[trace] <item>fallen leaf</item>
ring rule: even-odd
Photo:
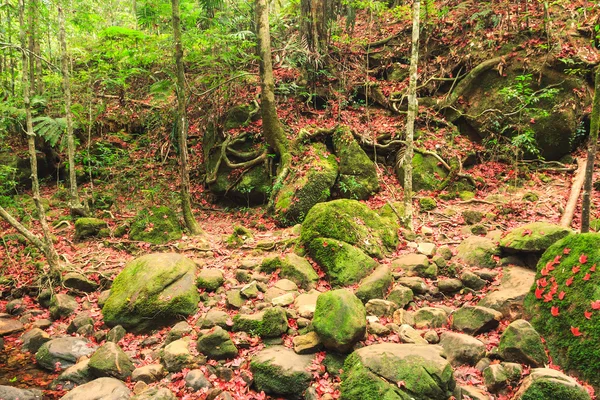
[[[582,334],[579,329],[580,328],[571,326],[571,328],[570,328],[573,335],[577,337],[581,336]]]
[[[590,311],[586,311],[588,310],[584,311],[584,314],[585,318],[589,320],[590,318],[591,320],[592,312]]]
[[[553,306],[552,308],[551,306],[551,314],[553,317],[557,317],[559,314],[559,308],[557,306]]]
[[[588,259],[587,255],[583,254],[581,254],[579,258],[579,262],[582,264],[585,264],[586,263]]]

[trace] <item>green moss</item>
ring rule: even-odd
[[[105,322],[111,326],[120,325],[128,329],[143,330],[162,324],[167,324],[181,315],[187,316],[195,313],[200,299],[194,283],[195,265],[190,259],[174,254],[150,254],[130,261],[123,270],[115,279],[112,285],[110,295],[102,310]]]
[[[169,208],[165,206],[161,206],[148,209],[141,210],[137,215],[131,226],[130,233],[130,239],[143,241],[154,244],[163,244],[173,240],[177,240],[181,238],[182,234],[180,225],[176,214]]]
[[[549,399],[558,400],[589,400],[590,398],[586,392],[576,388],[567,386],[563,384],[550,381],[551,380],[538,380],[533,382],[520,399],[521,400],[545,400]]]
[[[340,354],[331,352],[327,352],[325,357],[322,362],[325,367],[329,375],[336,377],[341,376],[344,368],[344,362],[349,356],[345,354]]]
[[[358,247],[371,256],[381,258],[387,253],[395,250],[398,243],[397,229],[398,225],[388,218],[383,218],[364,204],[354,200],[340,199],[317,205],[311,209],[302,225],[300,241],[305,245],[309,245],[316,238],[329,238],[344,242]]]
[[[547,249],[550,245],[563,238],[572,232],[570,229],[557,225],[545,222],[534,222],[512,230],[500,241],[500,245],[505,251],[534,252],[541,252]]]
[[[333,135],[333,142],[334,150],[339,160],[339,174],[336,186],[341,197],[345,198],[360,199],[365,199],[375,192],[379,191],[379,183],[375,166],[355,139],[349,127],[345,126],[340,126]]]
[[[251,315],[237,314],[232,321],[234,322],[233,329],[235,331],[241,331],[267,338],[278,337],[287,331],[288,327],[287,316],[284,309],[280,307],[272,307],[263,312]]]
[[[399,388],[395,388],[380,377],[376,375],[367,368],[363,366],[358,356],[351,354],[344,364],[344,371],[342,375],[341,394],[340,400],[379,400],[383,399],[390,400],[410,400],[411,398],[400,391]]]
[[[311,380],[310,374],[303,372],[292,373],[286,372],[284,375],[281,371],[280,368],[272,364],[252,361],[250,366],[253,374],[254,384],[258,390],[279,395],[287,396],[291,398],[301,398],[303,393],[308,387]]]
[[[593,233],[569,235],[550,246],[542,256],[537,266],[536,284],[526,298],[524,304],[526,315],[530,317],[532,325],[544,338],[554,361],[568,371],[574,371],[597,388],[600,387],[600,377],[596,371],[600,363],[600,313],[592,309],[591,303],[600,300],[600,272],[589,271],[594,264],[600,266],[600,234]],[[553,281],[557,282],[557,292],[550,301],[536,298],[534,290],[537,286],[543,289],[542,297],[549,293]],[[572,334],[571,327],[578,327],[582,335],[577,337]],[[551,314],[551,307],[558,307],[559,315],[555,318]],[[547,271],[547,264],[555,260],[559,262],[553,264],[554,270]],[[558,293],[565,291],[563,300],[558,299]],[[592,312],[590,319],[585,318],[585,311]],[[573,267],[580,266],[580,271],[573,274]],[[583,254],[588,260],[584,263],[579,262]],[[573,278],[572,285],[566,286],[567,280]],[[549,283],[545,288],[540,285],[545,281]],[[585,274],[589,272],[589,280],[584,280]]]
[[[475,196],[475,194],[473,192],[469,191],[462,191],[458,193],[460,199],[464,201],[470,200],[474,198]]]
[[[440,184],[447,177],[447,171],[442,166],[438,165],[439,161],[435,157],[428,155],[423,155],[419,153],[415,153],[412,160],[413,174],[413,190],[416,192],[422,190],[428,190],[432,191],[437,190]],[[404,168],[397,168],[396,173],[402,186],[404,181]]]
[[[309,254],[324,270],[333,286],[347,286],[357,283],[375,269],[378,263],[366,254],[360,249],[343,242],[332,239],[317,238],[308,243],[307,250]]]
[[[97,218],[79,218],[75,223],[75,235],[76,239],[80,240],[85,238],[97,236],[102,236],[102,232],[104,229],[106,237],[106,229],[108,225],[105,221]]]
[[[266,273],[272,273],[281,268],[282,266],[282,259],[278,257],[271,257],[269,258],[265,258],[262,262],[260,267],[260,271]]]
[[[420,198],[419,201],[420,209],[423,211],[430,211],[436,208],[437,207],[437,203],[434,198],[428,197],[423,197],[425,198]]]
[[[302,222],[311,208],[317,204],[326,201],[330,195],[330,190],[335,182],[338,172],[338,165],[334,156],[328,152],[324,144],[315,142],[302,157],[303,163],[297,166],[289,176],[283,188],[279,191],[275,203],[275,217],[281,225],[287,226]]]

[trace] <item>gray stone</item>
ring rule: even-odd
[[[444,332],[440,338],[440,344],[444,349],[444,353],[449,362],[454,366],[465,365],[463,364],[474,366],[481,359],[485,356],[486,351],[485,344],[471,336],[464,334],[449,332]]]
[[[525,378],[521,386],[513,398],[519,400],[523,398],[531,398],[536,395],[540,398],[562,400],[590,400],[590,396],[587,392],[585,388],[580,385],[576,380],[559,371],[548,368],[531,369],[529,376]],[[561,397],[556,396],[560,394]]]
[[[6,312],[11,315],[19,315],[23,313],[24,310],[25,312],[26,307],[22,299],[16,299],[6,303],[5,309],[6,307]]]
[[[0,385],[0,399],[5,400],[40,400],[44,399],[42,390],[32,389],[22,389],[14,387],[8,386]]]
[[[463,284],[461,280],[455,278],[452,278],[448,279],[438,280],[437,285],[438,283],[438,289],[443,293],[455,293],[459,291],[463,288]]]
[[[392,261],[391,266],[392,270],[400,270],[405,272],[409,276],[416,276],[432,278],[437,277],[437,265],[431,264],[426,256],[422,254],[406,254]]]
[[[180,321],[172,327],[167,336],[165,340],[165,345],[166,345],[176,340],[180,339],[186,335],[192,333],[192,327],[185,321]]]
[[[272,307],[254,314],[239,314],[234,317],[233,331],[242,331],[268,338],[278,337],[287,331],[288,327],[287,315],[284,309],[280,307]]]
[[[203,371],[199,369],[193,369],[195,370],[190,370],[187,374],[185,378],[186,386],[191,388],[196,391],[206,388],[211,388],[212,386],[209,380],[205,376]]]
[[[58,378],[53,381],[52,385],[55,386],[59,384],[63,386],[64,389],[72,389],[76,385],[81,385],[90,381],[94,379],[91,374],[89,368],[89,359],[84,358],[76,364],[71,366],[66,369],[60,374]]]
[[[293,347],[294,351],[298,354],[310,354],[315,353],[321,349],[322,345],[320,338],[315,332],[310,332],[304,335],[295,336],[293,339]]]
[[[194,358],[190,352],[189,347],[190,339],[186,337],[175,341],[167,345],[161,352],[161,359],[167,371],[172,372],[178,372],[185,368],[193,366],[194,362]]]
[[[424,256],[430,257],[434,256],[436,252],[436,245],[432,243],[420,242],[418,243],[417,244],[417,251],[421,254],[426,255]]]
[[[544,251],[554,243],[563,238],[572,232],[572,230],[558,225],[546,222],[534,222],[514,229],[507,233],[505,237],[500,240],[500,246],[503,251],[513,253],[539,253]]]
[[[129,400],[131,393],[125,384],[117,379],[113,378],[103,377],[77,387],[69,392],[60,399],[63,400]]]
[[[513,320],[523,317],[523,302],[535,280],[535,272],[521,267],[509,267],[504,269],[502,280],[496,291],[489,292],[477,305],[487,307],[501,312],[506,319]]]
[[[493,241],[487,238],[476,236],[472,236],[465,239],[456,249],[458,258],[468,266],[490,268],[495,267],[496,263],[494,256],[499,256],[499,248]]]
[[[36,353],[43,344],[50,340],[50,335],[42,330],[38,328],[33,328],[21,336],[22,346],[22,351],[28,351],[32,353]]]
[[[419,332],[407,324],[402,324],[397,331],[397,335],[398,334],[403,343],[425,345],[429,343],[422,337]]]
[[[505,388],[509,385],[515,385],[520,381],[522,373],[522,367],[520,364],[512,363],[503,363],[499,364],[493,364],[484,370],[482,376],[483,376],[485,384],[489,392],[495,393]]]
[[[410,288],[414,294],[418,294],[418,295],[427,293],[428,288],[422,278],[418,277],[400,277],[396,282],[401,285]]]
[[[295,308],[298,310],[298,314],[302,317],[307,318],[312,318],[316,307],[317,300],[320,294],[321,293],[315,290],[311,290],[310,292],[301,294],[295,299],[294,304]]]
[[[401,325],[406,324],[412,326],[414,326],[415,322],[413,313],[403,309],[399,309],[394,312],[393,317],[393,322],[396,324]]]
[[[393,288],[387,296],[387,300],[395,303],[399,308],[403,308],[407,305],[413,300],[414,296],[413,291],[409,287],[398,285]]]
[[[106,340],[110,342],[117,343],[122,339],[125,337],[126,331],[121,325],[117,325],[110,330],[107,335]]]
[[[72,320],[67,329],[67,333],[74,333],[78,331],[81,327],[88,325],[93,325],[95,321],[91,318],[90,314],[86,312],[81,312],[83,313],[80,313]]]
[[[83,356],[88,356],[95,352],[97,347],[88,340],[83,338],[71,337],[64,337],[50,340],[42,345],[36,353],[36,359],[39,365],[47,370],[52,371],[65,369],[75,364],[78,359]]]
[[[545,351],[545,347],[539,334],[531,325],[527,320],[516,320],[507,327],[500,338],[498,349],[498,354],[506,361],[516,362],[536,367],[541,367],[548,363],[548,357]]]
[[[464,285],[469,288],[475,290],[480,290],[484,288],[486,284],[486,281],[482,279],[478,276],[469,270],[465,270],[461,275],[461,280]]]
[[[464,332],[473,335],[477,335],[495,329],[499,324],[502,318],[502,314],[498,311],[489,308],[477,306],[464,306],[453,313],[452,324],[452,329]]]
[[[204,289],[208,291],[215,291],[222,286],[225,281],[223,271],[213,268],[207,269],[202,269],[199,274],[196,280],[196,284],[200,289]]]
[[[378,299],[369,300],[365,306],[366,311],[368,315],[373,315],[379,317],[389,317],[391,318],[398,307],[396,303],[390,301]]]
[[[95,282],[89,279],[84,275],[76,272],[71,272],[63,276],[62,281],[63,284],[66,288],[89,293],[96,291],[98,288],[98,284]]]
[[[149,384],[161,380],[165,374],[163,364],[150,364],[135,369],[132,373],[131,380],[135,382],[140,381]]]

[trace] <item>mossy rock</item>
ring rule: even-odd
[[[270,338],[279,337],[288,330],[288,322],[286,313],[284,309],[280,307],[272,307],[255,314],[237,314],[233,320],[233,331],[241,331],[260,336],[264,338]]]
[[[131,376],[135,366],[127,354],[116,344],[112,342],[106,342],[96,350],[89,360],[89,364],[88,364],[91,374],[97,377],[111,377],[124,380]]]
[[[552,245],[552,244],[568,235],[572,230],[558,225],[546,222],[534,222],[512,230],[505,237],[500,240],[500,246],[503,251],[514,253],[524,252],[525,253],[531,253],[542,252]]]
[[[253,375],[254,381],[254,385],[257,391],[263,391],[268,394],[280,397],[295,399],[302,398],[302,394],[309,386],[312,376],[308,370],[313,358],[311,355],[298,355],[293,351],[283,346],[274,346],[263,349],[252,358],[250,365],[250,369]]]
[[[572,234],[556,242],[544,252],[537,265],[536,282],[524,301],[525,313],[535,328],[544,338],[553,360],[567,371],[575,373],[598,389],[600,385],[600,376],[597,372],[600,364],[600,311],[594,309],[600,302],[600,271],[596,272],[596,266],[600,266],[600,233],[586,233],[584,234]],[[581,336],[576,336],[577,331],[572,332],[572,328],[578,328]]]
[[[79,240],[91,237],[101,236],[106,236],[108,225],[105,221],[97,218],[79,218],[75,223],[75,238]]]
[[[469,266],[485,268],[494,268],[496,265],[495,256],[499,256],[500,254],[498,246],[490,239],[476,236],[471,236],[462,241],[460,245],[457,248],[457,253],[456,257]]]
[[[307,247],[307,252],[323,269],[331,285],[335,287],[352,285],[357,283],[371,273],[379,264],[360,249],[344,242],[328,238],[314,238]]]
[[[279,276],[281,278],[289,279],[295,283],[300,287],[308,290],[315,287],[319,277],[317,273],[309,262],[304,258],[292,253],[288,253],[281,262],[281,270]]]
[[[397,230],[399,226],[390,216],[381,216],[366,205],[354,200],[341,199],[318,204],[311,209],[302,225],[300,241],[306,246],[312,246],[311,242],[317,238],[331,238],[358,247],[370,256],[380,258],[396,249],[398,242]]]
[[[333,135],[333,143],[334,151],[339,160],[339,172],[338,179],[335,185],[340,197],[359,200],[366,199],[379,190],[379,182],[375,165],[356,141],[349,127],[345,126],[340,126]]]
[[[430,197],[424,197],[419,199],[419,203],[421,211],[430,211],[436,208],[437,207],[437,203],[435,199]]]
[[[494,69],[490,69],[478,77],[463,93],[464,102],[457,104],[460,113],[447,113],[447,118],[454,122],[459,115],[464,116],[457,121],[462,130],[471,132],[485,139],[491,132],[500,133],[498,126],[508,139],[527,129],[532,132],[542,157],[548,160],[558,160],[563,156],[571,152],[577,144],[578,127],[584,115],[584,104],[591,104],[590,94],[579,95],[576,89],[587,86],[585,80],[575,75],[568,75],[544,62],[543,56],[539,56],[543,58],[530,58],[526,64],[519,58],[513,58],[505,67],[501,75]],[[511,112],[516,108],[521,106],[526,95],[519,94],[518,85],[538,94],[533,102],[519,113]],[[546,88],[558,91],[552,95],[542,96],[541,91]],[[484,111],[492,109],[499,110],[494,118],[490,118]],[[532,77],[529,65],[539,65],[540,67]],[[507,98],[506,92],[518,94],[512,98]],[[529,82],[523,79],[527,76],[531,78]],[[564,107],[564,104],[572,104],[572,107]],[[533,154],[525,154],[526,157],[533,157]],[[536,123],[529,123],[532,118]],[[477,117],[464,117],[469,115]]]
[[[512,322],[505,330],[501,336],[497,351],[504,360],[512,362],[517,362],[535,367],[539,367],[549,363],[542,340],[539,334],[528,321],[520,319]]]
[[[120,325],[131,331],[142,331],[169,324],[179,317],[193,315],[196,311],[200,298],[195,284],[196,264],[182,255],[171,253],[157,253],[143,256],[129,262],[113,282],[109,296],[102,310],[105,323],[110,326]]]
[[[440,346],[384,343],[365,347],[354,352],[346,360],[342,377],[341,392],[341,399],[350,400],[430,400],[447,399],[451,397],[456,386],[452,368],[447,360],[441,356],[443,350]]]
[[[345,289],[339,289],[330,291],[320,294],[317,300],[316,307],[313,319],[313,328],[326,348],[341,353],[348,353],[356,343],[364,337],[366,330],[366,310],[360,299],[351,292]]]
[[[131,225],[129,236],[133,240],[142,241],[154,244],[163,244],[173,240],[178,240],[183,236],[177,215],[168,207],[162,206],[140,210]]]
[[[524,381],[514,397],[515,400],[545,400],[549,399],[556,400],[590,400],[591,398],[586,389],[582,386],[574,379],[556,370],[548,368],[531,369],[530,375]]]
[[[313,143],[302,156],[302,163],[294,167],[292,171],[288,176],[284,185],[278,193],[275,202],[274,216],[279,223],[284,226],[290,226],[303,221],[311,208],[317,204],[325,201],[329,198],[338,173],[338,165],[334,155],[329,153],[325,145],[321,143]]]
[[[423,155],[419,153],[415,153],[412,160],[413,190],[417,192],[422,190],[433,191],[438,189],[441,182],[447,177],[448,173],[439,163],[438,159],[430,155]],[[404,186],[404,168],[400,167],[395,171],[401,185]]]

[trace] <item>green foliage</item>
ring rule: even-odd
[[[41,116],[33,119],[32,121],[34,125],[33,127],[35,134],[45,140],[50,146],[55,147],[61,140],[66,130],[66,118],[54,118],[46,116]]]

